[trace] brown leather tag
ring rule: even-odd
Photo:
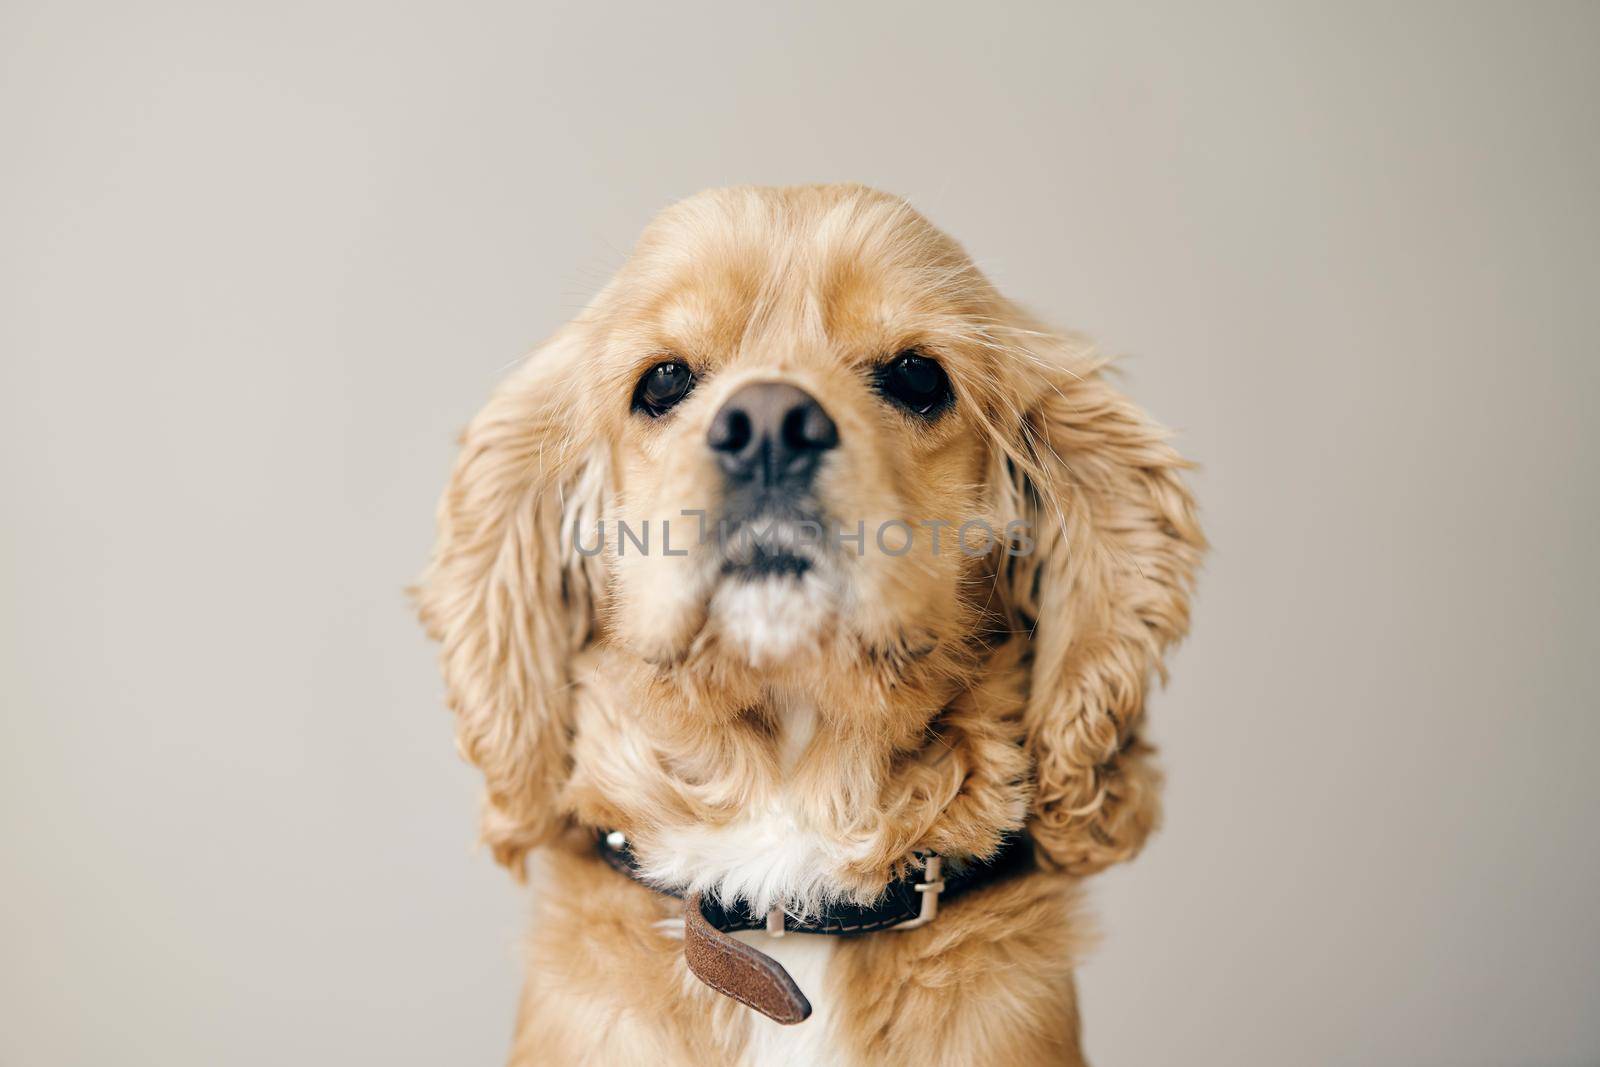
[[[811,1013],[811,1005],[786,970],[773,959],[712,926],[701,912],[701,895],[697,893],[688,897],[685,910],[685,959],[692,973],[710,987],[746,1005],[781,1024],[790,1025],[804,1021]]]

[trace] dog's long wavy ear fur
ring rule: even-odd
[[[1160,773],[1138,731],[1152,677],[1165,678],[1163,655],[1187,632],[1190,594],[1205,544],[1182,473],[1188,465],[1166,441],[1167,434],[1106,380],[1102,363],[1084,347],[1028,328],[1018,370],[1027,402],[1006,421],[1002,480],[1034,543],[1032,551],[1009,559],[1002,578],[1016,625],[1031,633],[1032,675],[1024,726],[1037,774],[1030,829],[1044,852],[1063,869],[1085,875],[1135,856],[1159,819]]]
[[[574,653],[589,640],[594,617],[599,561],[574,551],[575,530],[597,518],[604,481],[579,412],[583,410],[575,373],[581,365],[583,333],[571,325],[526,360],[500,386],[463,434],[461,450],[438,511],[438,540],[430,563],[414,590],[420,616],[430,636],[439,641],[448,701],[456,716],[458,749],[485,774],[486,788],[482,835],[496,858],[520,878],[525,854],[560,827],[555,798],[569,771],[570,718],[568,673]]]

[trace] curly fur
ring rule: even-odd
[[[498,860],[520,875],[530,851],[548,846],[539,929],[570,923],[565,940],[536,934],[515,1062],[596,1062],[659,1042],[672,1062],[724,1062],[755,1049],[761,1026],[687,979],[662,920],[667,900],[617,878],[584,854],[579,827],[622,827],[656,878],[805,913],[838,898],[868,901],[921,850],[981,857],[1023,824],[1036,840],[1041,872],[951,906],[933,927],[843,944],[826,966],[829,988],[842,993],[821,1020],[838,1062],[1071,1062],[1078,1055],[1071,969],[1086,936],[1073,908],[1073,880],[1135,855],[1158,821],[1159,774],[1139,733],[1148,688],[1188,624],[1188,599],[1204,545],[1179,458],[1160,429],[1113,387],[1089,346],[1047,330],[998,294],[954,243],[898,199],[857,186],[713,190],[668,209],[644,234],[628,263],[582,314],[510,375],[471,424],[439,512],[439,545],[416,590],[421,618],[438,641],[460,749],[486,776],[483,834]],[[1023,522],[1033,551],[879,553],[823,553],[803,584],[742,590],[722,582],[715,547],[646,554],[622,543],[616,523],[654,524],[678,545],[696,544],[686,510],[718,513],[721,483],[702,443],[710,415],[740,384],[773,378],[797,384],[819,399],[839,426],[841,445],[818,475],[817,495],[829,515],[860,522],[982,518],[995,530]],[[890,411],[869,385],[873,363],[913,344],[942,361],[957,393],[953,410],[926,426]],[[652,422],[628,411],[634,381],[665,353],[690,362],[701,382],[672,415]],[[581,1024],[632,1006],[629,1026],[598,1037]],[[610,533],[598,553],[579,552],[603,522]],[[649,921],[618,925],[599,901]]]

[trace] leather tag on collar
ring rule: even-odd
[[[688,968],[705,984],[781,1024],[790,1025],[804,1021],[812,1013],[811,1005],[792,978],[777,961],[712,926],[701,910],[701,895],[695,892],[686,900],[684,953]]]

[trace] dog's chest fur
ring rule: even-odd
[[[765,908],[770,900],[814,899],[828,868],[826,843],[799,829],[782,792],[772,805],[729,826],[686,830],[675,836],[673,850],[686,864],[715,879],[724,892],[749,897]],[[742,931],[732,935],[778,961],[806,994],[814,1012],[808,1020],[793,1026],[780,1025],[752,1011],[747,1013],[750,1028],[742,1062],[747,1067],[822,1067],[840,1060],[829,1036],[835,1015],[827,971],[838,942],[831,936],[796,934],[774,937],[764,931]],[[816,708],[803,698],[791,697],[780,702],[778,759],[786,775],[794,769],[816,732]]]
[[[852,858],[848,849],[806,825],[798,813],[798,800],[787,780],[816,733],[817,711],[804,697],[789,694],[774,702],[779,721],[778,756],[786,780],[780,788],[731,823],[669,827],[660,833],[659,846],[640,858],[645,876],[663,884],[716,893],[724,899],[744,899],[759,913],[779,905],[794,911],[816,911],[833,886],[833,876],[841,864]]]

